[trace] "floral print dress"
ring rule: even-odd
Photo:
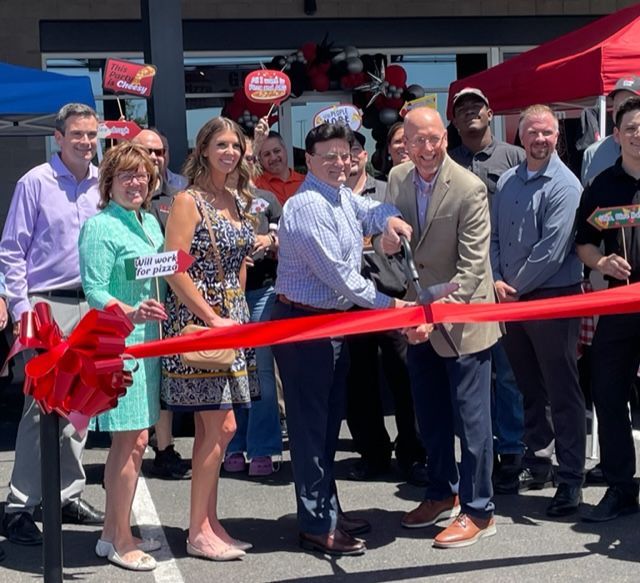
[[[255,242],[255,235],[250,221],[241,211],[241,203],[237,194],[235,198],[242,224],[237,228],[207,201],[200,197],[192,190],[187,190],[194,198],[200,214],[208,213],[224,273],[219,273],[213,247],[205,220],[201,220],[195,231],[189,254],[196,260],[187,271],[198,290],[221,317],[233,319],[241,323],[249,322],[250,315],[239,278],[242,261],[249,255]],[[230,369],[225,371],[195,369],[184,364],[178,355],[162,358],[162,382],[161,395],[169,410],[186,411],[228,409],[234,406],[250,406],[251,400],[259,398],[259,390],[254,349],[241,349],[236,351],[236,358]],[[169,317],[164,326],[165,337],[178,336],[187,324],[206,325],[196,315],[192,314],[169,287],[166,304]]]

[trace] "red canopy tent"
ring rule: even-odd
[[[619,78],[631,74],[640,74],[640,4],[636,4],[604,17],[577,30],[559,37],[487,70],[453,82],[450,86],[447,113],[448,119],[452,117],[451,104],[452,96],[465,87],[478,87],[488,96],[493,111],[500,114],[518,111],[533,103],[546,103],[559,110],[577,109],[586,106],[592,106],[599,100],[604,105],[604,96],[611,91]],[[604,107],[601,107],[601,127],[604,123]]]

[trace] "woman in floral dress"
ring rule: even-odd
[[[188,271],[168,278],[170,289],[167,295],[168,320],[165,324],[165,336],[177,336],[188,323],[212,327],[232,326],[250,321],[242,286],[246,273],[245,259],[252,249],[255,239],[252,222],[249,216],[250,200],[247,170],[242,162],[245,148],[244,137],[239,127],[230,120],[220,117],[209,121],[198,133],[196,146],[182,171],[189,181],[189,187],[175,196],[166,227],[166,251],[183,250],[196,259]],[[171,411],[194,411],[195,416],[189,534],[186,551],[191,555],[213,560],[239,559],[251,545],[235,539],[226,532],[217,518],[217,497],[219,473],[225,450],[236,429],[233,406],[250,407],[251,399],[259,396],[254,349],[238,350],[230,370],[203,370],[186,366],[179,356],[163,358],[162,396]],[[227,188],[227,180],[237,167],[240,177],[235,190]],[[212,244],[205,216],[209,218],[215,240]]]

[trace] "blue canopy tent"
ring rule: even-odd
[[[70,76],[2,63],[0,63],[0,136],[43,136],[53,134],[54,129],[55,115],[60,108],[67,103],[74,102],[83,103],[95,108],[95,102],[89,78],[85,76]]]

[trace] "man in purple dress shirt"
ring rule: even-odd
[[[51,160],[30,170],[17,182],[0,243],[0,271],[4,272],[10,312],[14,323],[14,334],[18,334],[21,314],[41,300],[51,304],[53,316],[65,334],[69,333],[88,309],[81,286],[77,243],[80,230],[85,220],[97,213],[98,195],[98,169],[91,163],[97,148],[98,117],[95,111],[85,104],[66,104],[57,114],[54,138],[61,150]],[[14,543],[28,545],[42,544],[42,536],[32,517],[34,509],[41,501],[39,410],[34,400],[27,395],[17,435],[14,466],[2,524],[7,538]],[[80,437],[68,422],[61,422],[61,493],[63,521],[85,524],[100,524],[105,515],[80,498],[86,482],[81,460],[86,438]]]

